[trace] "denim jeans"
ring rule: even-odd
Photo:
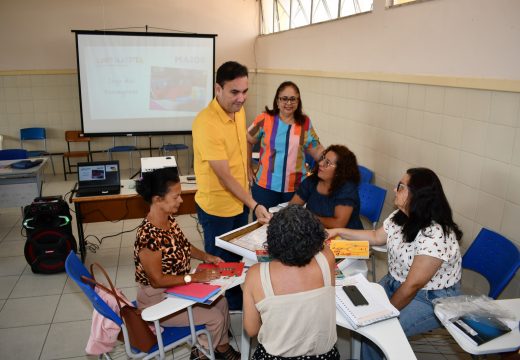
[[[448,288],[435,290],[419,290],[414,298],[407,306],[400,310],[399,321],[407,337],[427,332],[442,326],[440,322],[434,314],[434,308],[432,301],[437,298],[456,296],[461,294],[460,282]],[[361,360],[384,359],[383,352],[370,340],[364,338],[361,344]],[[388,273],[380,280],[379,284],[383,286],[389,299],[402,284],[396,280]]]
[[[263,188],[255,183],[254,182],[251,190],[253,199],[268,209],[277,205],[281,203],[287,202],[291,200],[295,192],[279,192]],[[253,214],[253,220],[257,220],[255,214]]]
[[[241,256],[215,246],[215,237],[240,227],[246,225],[248,221],[249,209],[245,205],[242,213],[232,217],[221,217],[208,214],[197,205],[196,205],[198,220],[203,229],[204,237],[204,250],[208,253],[219,257],[228,262],[233,262],[240,261]],[[242,310],[242,292],[240,287],[237,286],[226,291],[226,298],[227,298],[230,310]]]

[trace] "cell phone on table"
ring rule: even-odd
[[[347,296],[350,300],[355,306],[360,306],[367,305],[369,304],[367,300],[366,299],[355,285],[350,285],[346,286],[343,286],[343,289]]]

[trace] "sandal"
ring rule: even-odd
[[[190,355],[190,360],[208,360],[208,358],[198,349],[194,346],[195,347],[192,347]]]
[[[215,352],[215,357],[216,359],[225,360],[240,360],[241,356],[240,352],[236,351],[230,344],[228,348],[225,352],[220,352],[215,349],[214,354]]]

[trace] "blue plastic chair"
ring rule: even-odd
[[[369,169],[361,165],[358,165],[359,170],[360,174],[360,182],[363,183],[371,183],[373,178],[374,172]]]
[[[34,157],[38,157],[47,156],[50,158],[53,174],[55,175],[55,169],[53,161],[51,154],[47,151],[46,136],[46,129],[39,127],[33,127],[31,128],[26,128],[20,129],[20,142],[21,148],[24,148],[24,141],[39,141],[43,142],[43,149],[39,150],[28,150],[28,158]]]
[[[137,146],[137,137],[133,137],[134,139],[134,145],[117,145],[116,147],[116,138],[114,135],[113,140],[113,146],[107,150],[109,155],[109,160],[113,160],[113,153],[126,152],[128,152],[129,156],[129,161],[131,173],[133,173],[133,159],[132,154],[133,152],[137,152],[139,153],[139,157],[141,157],[141,155],[140,151]]]
[[[488,296],[495,300],[515,275],[520,266],[520,255],[518,247],[508,239],[497,233],[483,227],[477,236],[462,258],[462,267],[468,269],[475,271],[485,277],[490,286]]]
[[[27,150],[21,149],[2,149],[4,150],[0,150],[0,160],[11,160],[22,159],[26,159],[28,158],[28,154]]]
[[[165,156],[170,152],[175,152],[175,158],[177,163],[177,167],[179,174],[183,175],[182,174],[179,164],[179,151],[187,151],[188,161],[188,167],[190,167],[189,152],[189,146],[184,143],[177,143],[173,144],[171,143],[165,144],[164,139],[164,137],[162,137],[162,145],[159,150]]]
[[[360,211],[360,215],[364,216],[372,223],[373,229],[376,229],[377,223],[378,223],[382,212],[387,191],[384,189],[368,183],[359,183]],[[372,251],[386,252],[386,246],[372,246],[370,255],[373,281],[376,282],[376,269],[374,252]]]
[[[68,256],[65,263],[65,268],[67,273],[80,288],[90,301],[97,312],[103,316],[111,320],[122,328],[125,348],[128,357],[148,359],[153,358],[159,355],[164,359],[164,353],[184,343],[192,345],[192,338],[191,331],[189,326],[181,327],[163,327],[164,330],[160,334],[162,341],[159,341],[148,353],[142,352],[130,346],[127,330],[122,320],[95,291],[93,286],[82,280],[82,276],[93,278],[92,276],[73,251]],[[211,337],[204,325],[199,325],[195,327],[196,336],[202,333],[207,335],[211,345]],[[214,359],[214,353],[210,354]],[[162,344],[161,348],[158,344]]]

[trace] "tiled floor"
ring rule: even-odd
[[[33,274],[24,257],[23,252],[25,240],[21,232],[21,209],[0,209],[0,358],[4,360],[11,359],[96,359],[85,355],[84,350],[90,330],[92,308],[87,299],[64,273],[52,275],[43,275]],[[111,277],[130,299],[134,298],[136,293],[133,272],[132,249],[135,231],[119,234],[123,231],[135,229],[140,220],[127,220],[115,223],[107,222],[86,225],[85,231],[92,248],[96,252],[89,251],[86,260],[87,265],[96,261],[102,264],[108,271]],[[471,358],[459,348],[445,332],[439,331],[430,336],[413,339],[412,344],[418,359],[464,359]],[[46,175],[43,191],[44,195],[66,194],[73,186],[73,181],[64,182],[59,175],[55,176]],[[195,219],[187,215],[177,217],[180,226],[194,245],[202,248],[202,240]],[[233,330],[239,345],[240,337],[241,319],[239,315],[232,315]],[[179,348],[174,353],[176,359],[188,359],[187,348]],[[341,339],[338,344],[343,358],[346,358],[348,341]],[[126,358],[124,350],[120,345],[112,355],[120,359]],[[385,271],[384,257],[378,261],[378,274],[383,275]],[[115,234],[119,235],[106,238],[102,237]]]

